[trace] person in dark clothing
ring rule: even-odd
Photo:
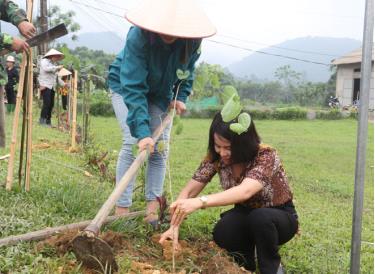
[[[13,112],[15,107],[16,101],[16,94],[15,87],[17,84],[19,79],[19,75],[18,71],[15,67],[15,59],[13,56],[9,55],[6,60],[6,69],[8,77],[8,81],[5,87],[7,99],[7,111],[9,112]]]

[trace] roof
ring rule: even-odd
[[[347,54],[336,59],[334,59],[330,62],[334,65],[350,64],[357,63],[361,63],[362,59],[362,48],[360,48]],[[372,51],[372,60],[374,60],[374,55]]]

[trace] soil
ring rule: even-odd
[[[166,241],[162,246],[158,243],[160,234],[155,234],[150,238],[148,243],[140,246],[135,237],[130,235],[124,235],[119,232],[108,231],[100,234],[100,238],[106,241],[113,249],[116,256],[117,260],[123,256],[131,259],[130,269],[125,273],[133,274],[182,274],[191,273],[196,274],[200,273],[209,274],[234,274],[249,273],[235,264],[232,259],[225,254],[225,251],[217,247],[215,243],[203,240],[187,241],[181,240],[179,249],[174,251],[176,272],[171,272],[173,254],[172,241]],[[72,240],[77,234],[78,230],[72,230],[51,237],[41,242],[36,245],[36,251],[45,255],[57,255],[62,256],[66,253],[72,251]],[[68,262],[68,265],[62,266],[60,273],[69,273],[69,270],[80,263],[74,260]],[[83,267],[82,271],[86,274],[98,273]]]

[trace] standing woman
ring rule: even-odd
[[[40,117],[39,123],[42,125],[46,125],[51,126],[51,117],[54,104],[54,98],[55,94],[54,87],[57,82],[57,73],[63,66],[56,63],[64,58],[64,54],[54,49],[51,49],[45,54],[40,63],[40,73],[38,78],[39,82],[41,95],[43,99],[43,104]]]
[[[15,107],[16,101],[16,97],[15,86],[17,85],[19,78],[19,74],[17,69],[15,66],[15,59],[13,56],[9,55],[6,60],[6,70],[8,78],[8,81],[5,87],[7,99],[7,108],[8,112],[13,112]]]
[[[195,64],[200,55],[200,47],[202,38],[214,35],[216,30],[204,13],[196,4],[194,0],[146,0],[137,8],[126,14],[126,19],[133,24],[128,33],[124,49],[120,52],[109,68],[108,82],[112,95],[112,104],[123,133],[123,144],[118,158],[116,174],[116,182],[118,183],[133,161],[132,146],[137,143],[140,150],[149,149],[152,153],[149,158],[147,169],[146,188],[145,193],[147,204],[145,221],[156,227],[158,220],[157,212],[158,206],[157,198],[162,195],[166,168],[165,163],[168,153],[168,147],[162,152],[153,152],[159,141],[162,140],[168,143],[170,132],[169,126],[155,145],[151,137],[152,133],[159,125],[176,97],[176,113],[181,115],[186,109],[185,102],[191,91],[193,82]],[[127,213],[132,203],[132,195],[135,178],[133,179],[117,203],[116,214]],[[173,89],[179,79],[176,75],[177,71],[183,72],[186,78],[179,85],[178,91]]]

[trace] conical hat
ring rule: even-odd
[[[44,56],[43,58],[45,58],[51,56],[60,56],[64,57],[64,54],[63,53],[59,51],[54,49],[50,49]]]
[[[64,68],[63,68],[58,72],[58,76],[62,77],[64,76],[68,76],[72,74],[70,71]]]
[[[204,12],[197,4],[194,0],[143,0],[143,2],[136,8],[128,12],[125,16],[129,22],[141,28],[157,33],[182,38],[202,38],[211,36],[216,33],[216,29]]]

